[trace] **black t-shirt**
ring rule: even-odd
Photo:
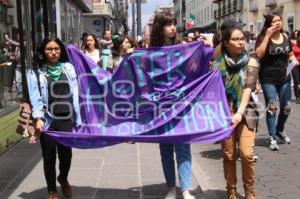
[[[54,82],[51,78],[47,78],[49,87],[49,109],[50,113],[54,116],[70,116],[72,104],[72,97],[69,84],[68,81],[67,76],[62,71],[60,79]]]
[[[288,63],[288,55],[289,53],[292,49],[290,45],[289,41],[286,35],[283,35],[283,42],[280,44],[276,44],[271,41],[270,42],[268,47],[264,56],[260,61],[260,67],[259,76],[260,82],[265,83],[272,83],[278,85],[290,80],[289,75],[287,78],[286,75]]]

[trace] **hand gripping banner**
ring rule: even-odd
[[[209,63],[214,49],[205,46],[199,41],[186,44],[169,46],[158,48],[136,49],[133,54],[125,56],[113,75],[105,71],[88,58],[72,45],[68,45],[68,51],[71,62],[74,66],[78,77],[80,92],[80,108],[82,120],[82,125],[73,129],[73,132],[62,132],[46,131],[46,133],[64,145],[79,148],[94,148],[103,147],[127,141],[158,143],[188,143],[211,142],[219,141],[230,136],[231,132],[231,117],[221,77],[217,70],[209,71]]]

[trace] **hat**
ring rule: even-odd
[[[228,19],[224,21],[221,26],[221,32],[223,32],[227,29],[230,28],[237,27],[242,29],[245,24],[243,23],[238,22],[234,19]]]

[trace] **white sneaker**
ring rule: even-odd
[[[183,196],[183,199],[197,199],[192,195],[186,195],[188,196]]]
[[[196,198],[192,195],[191,194],[189,191],[184,191],[183,194],[183,199],[194,199]]]
[[[281,131],[283,132],[277,132],[276,135],[281,141],[281,142],[289,144],[291,143],[291,139],[286,135],[286,131]]]
[[[176,199],[176,189],[171,189],[165,197],[165,199]]]
[[[269,146],[270,150],[275,151],[279,150],[279,146],[277,145],[277,141],[274,139],[273,138],[271,135],[270,138],[269,137],[270,141],[270,142]]]
[[[258,156],[257,155],[253,155],[253,161],[256,162],[258,161]]]

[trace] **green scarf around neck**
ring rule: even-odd
[[[59,61],[56,65],[46,65],[46,69],[47,73],[50,77],[51,79],[55,81],[59,80],[61,75],[62,69],[62,65]]]
[[[218,68],[221,74],[224,84],[225,90],[231,111],[236,111],[238,108],[240,104],[243,92],[244,86],[244,80],[248,62],[250,57],[248,53],[246,51],[242,52],[240,56],[236,62],[232,60],[227,52],[223,53],[214,61],[213,66],[216,68]]]

